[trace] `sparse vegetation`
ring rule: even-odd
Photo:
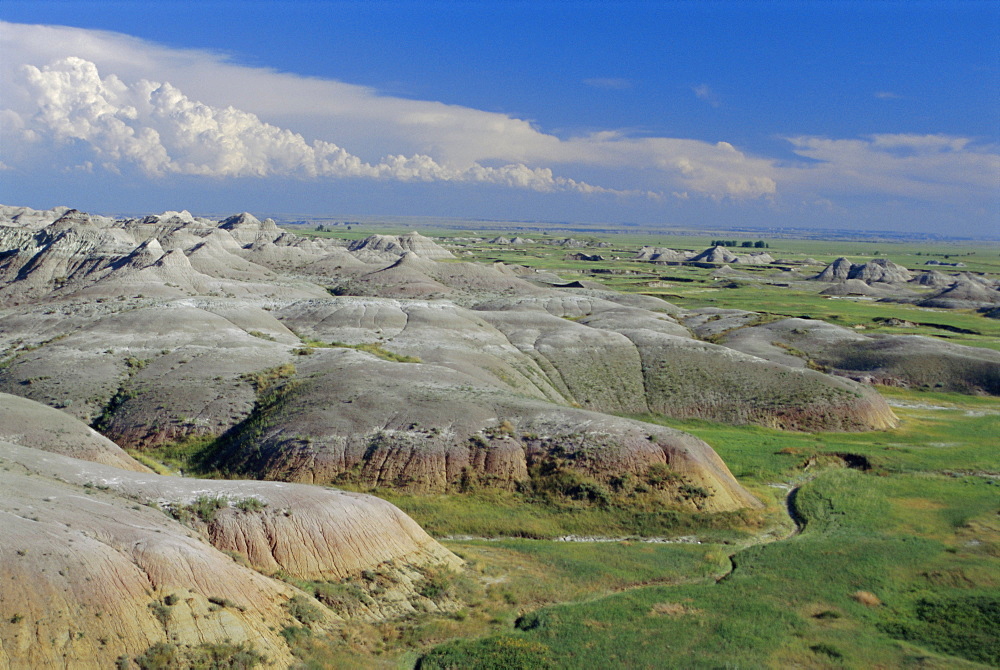
[[[340,342],[332,342],[329,346],[340,348],[350,348],[365,352],[373,355],[384,360],[403,363],[418,363],[423,362],[417,357],[400,354],[387,350],[381,345],[377,343],[362,343],[353,345]]]
[[[293,596],[286,604],[289,614],[305,626],[322,621],[322,615],[319,609],[300,596]]]
[[[161,642],[151,646],[141,655],[134,659],[140,670],[174,670],[180,668],[215,670],[229,669],[234,670],[249,670],[267,661],[266,657],[255,650],[251,644],[244,643],[236,644],[228,643],[204,643],[194,647],[184,647],[169,643]],[[120,667],[129,667],[127,657],[118,661]]]

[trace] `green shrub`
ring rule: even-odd
[[[470,668],[481,670],[543,670],[553,667],[553,655],[551,649],[544,644],[511,636],[498,636],[474,641],[458,641],[438,646],[419,660],[418,670],[456,670]]]
[[[418,363],[422,362],[420,358],[395,353],[387,350],[378,343],[364,343],[353,345],[342,342],[335,341],[328,346],[339,348],[350,348],[365,352],[373,355],[384,360],[395,362],[408,363]]]
[[[321,582],[314,585],[315,596],[321,603],[339,613],[345,613],[349,614],[357,611],[365,604],[372,601],[359,586],[349,583],[344,584]]]
[[[453,584],[453,574],[443,567],[440,567],[427,570],[423,579],[418,582],[416,586],[416,590],[420,595],[433,600],[445,598],[451,595]]]
[[[160,621],[161,625],[166,626],[171,618],[171,612],[168,606],[163,603],[158,601],[149,604],[149,607],[155,617]]]
[[[239,510],[245,512],[257,512],[267,507],[267,503],[254,497],[249,497],[237,501],[232,505]]]
[[[266,657],[255,650],[252,645],[245,643],[235,644],[227,643],[204,643],[190,649],[182,649],[173,644],[162,642],[151,646],[141,655],[134,659],[141,670],[178,670],[182,668],[213,670],[249,670],[266,661]],[[130,668],[127,656],[118,658],[117,668]]]
[[[195,500],[190,507],[193,513],[205,523],[211,523],[214,519],[217,511],[222,508],[228,506],[228,499],[220,496],[212,497],[213,496],[202,495]]]
[[[321,611],[304,598],[300,596],[294,596],[285,604],[288,610],[290,615],[301,623],[307,625],[320,621],[324,618]]]
[[[290,626],[285,626],[280,633],[290,648],[301,643],[312,635],[312,631],[308,627]]]
[[[135,661],[141,670],[167,670],[178,667],[178,649],[175,645],[161,642],[151,646],[141,655],[135,658]]]

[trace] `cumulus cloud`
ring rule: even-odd
[[[149,176],[191,175],[216,178],[292,175],[306,179],[345,178],[500,185],[540,192],[607,193],[679,198],[775,202],[812,202],[862,193],[930,202],[939,197],[995,204],[999,157],[997,149],[966,138],[943,135],[886,134],[847,139],[805,135],[787,139],[800,160],[788,161],[753,155],[727,142],[665,137],[636,137],[613,129],[560,138],[526,119],[439,102],[391,97],[367,87],[234,64],[217,52],[173,49],[119,34],[73,28],[1,23],[0,32],[0,149],[4,165],[16,169],[43,160],[65,168],[94,162],[95,169],[140,171]],[[719,98],[707,83],[692,88],[693,94],[711,104]],[[591,79],[587,86],[622,87],[626,80]]]
[[[25,126],[15,137],[22,146],[32,132],[92,143],[100,164],[109,169],[118,163],[134,164],[148,174],[189,174],[224,176],[291,174],[496,183],[542,191],[630,194],[658,197],[660,193],[679,190],[713,198],[771,197],[776,190],[771,162],[720,148],[719,144],[671,138],[631,138],[612,131],[562,139],[544,132],[527,120],[455,105],[382,96],[371,88],[236,65],[218,53],[171,49],[119,34],[64,27],[2,24],[0,49],[19,58],[0,58],[0,98]],[[608,183],[597,186],[572,175],[581,166],[603,169]],[[66,67],[67,56],[90,62],[100,73],[96,82],[92,72]],[[39,115],[38,104],[54,94],[52,114],[64,113],[68,118]],[[624,81],[592,80],[591,85],[620,86]],[[75,84],[88,91],[74,98],[71,89]],[[34,67],[27,82],[23,64]],[[3,148],[13,156],[17,147]]]
[[[106,169],[116,170],[123,164],[133,164],[150,177],[178,174],[220,178],[295,175],[310,177],[361,177],[407,181],[450,181],[490,183],[545,192],[561,190],[585,193],[625,193],[554,175],[548,168],[530,168],[522,164],[488,167],[476,164],[463,168],[442,165],[428,155],[391,155],[372,165],[335,144],[318,139],[308,143],[302,135],[261,121],[256,115],[230,106],[221,109],[191,99],[175,86],[143,79],[130,86],[113,74],[102,77],[95,63],[71,56],[42,67],[27,65],[21,69],[36,112],[26,119],[19,116],[16,125],[59,142],[79,141],[90,146]]]

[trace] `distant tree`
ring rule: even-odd
[[[756,248],[766,248],[767,244],[762,240],[759,240],[755,242],[753,246]]]
[[[322,224],[321,224],[316,227],[316,232],[325,232],[326,230],[325,226]]]

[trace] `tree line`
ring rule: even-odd
[[[736,247],[751,248],[769,248],[769,244],[762,240],[754,241],[725,240],[720,239],[718,240],[713,240],[710,242],[710,246]]]

